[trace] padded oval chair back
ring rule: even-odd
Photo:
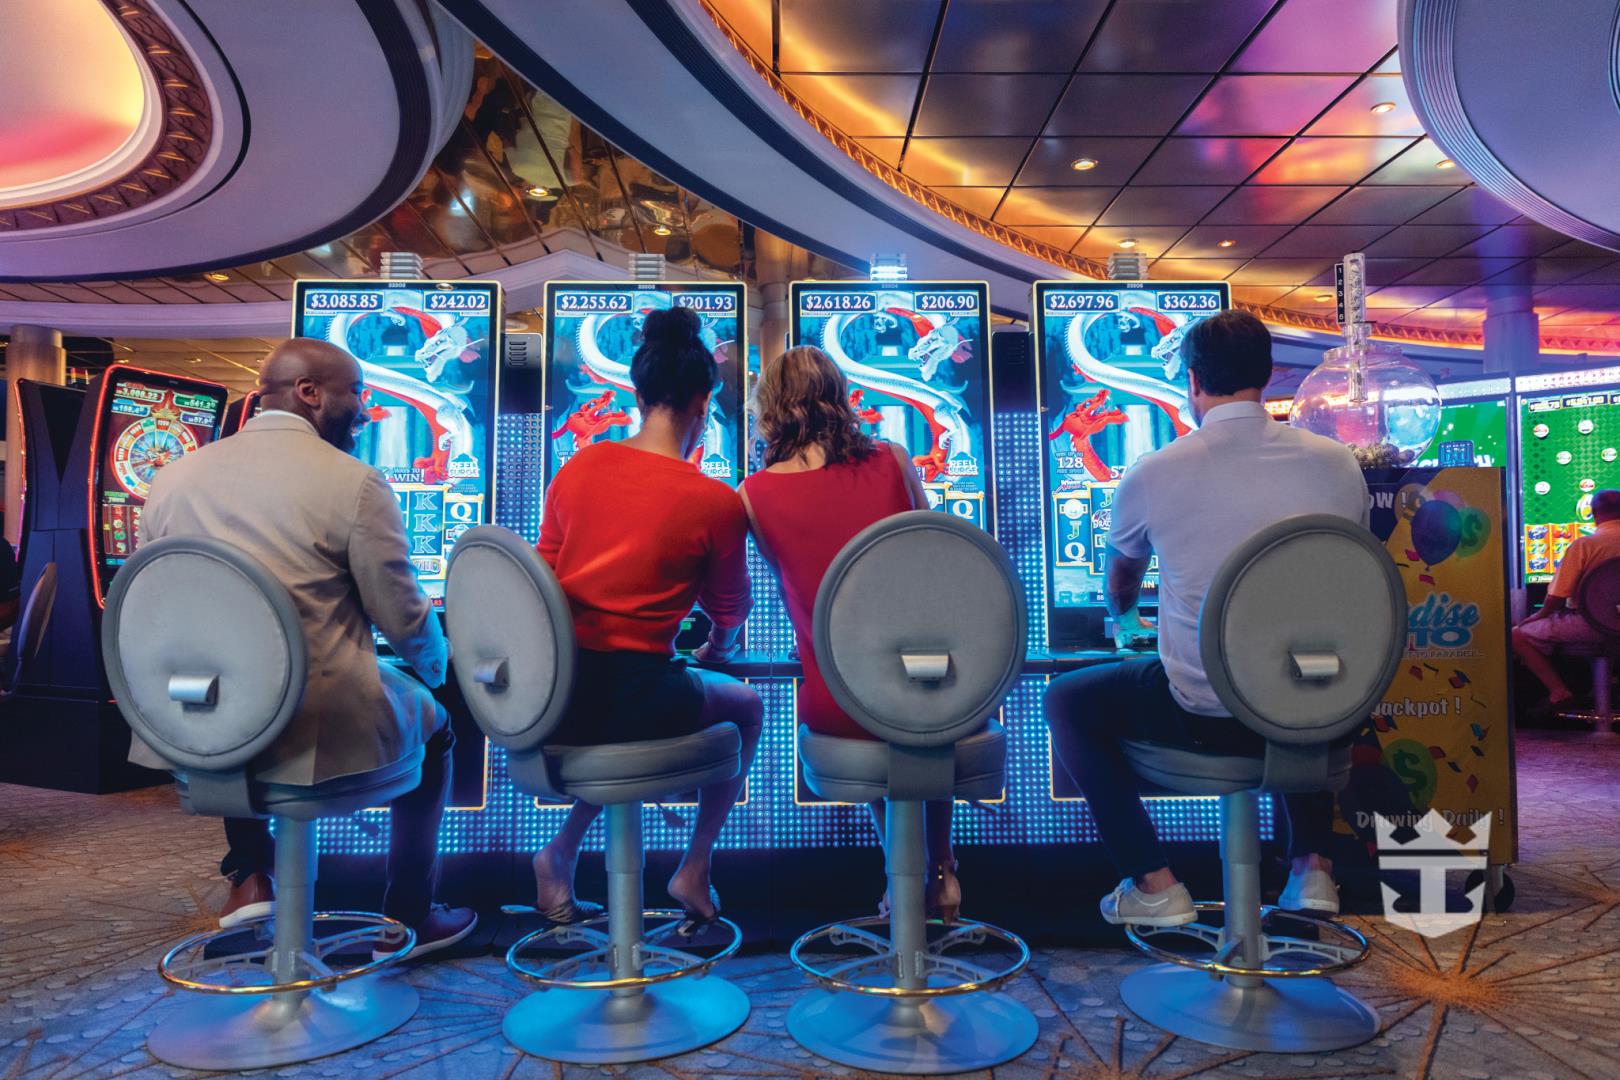
[[[1592,627],[1607,638],[1620,640],[1620,558],[1603,561],[1588,569],[1582,577],[1577,590],[1576,605],[1580,613]]]
[[[1025,598],[1011,561],[993,537],[965,521],[933,511],[910,511],[874,523],[848,542],[831,564],[818,591],[813,619],[813,648],[834,700],[865,729],[893,745],[920,747],[946,746],[977,730],[996,712],[1017,678],[1025,655],[1027,626]]]
[[[24,669],[37,655],[43,643],[54,605],[57,591],[57,567],[54,562],[46,564],[29,595],[21,614],[13,629],[11,644],[0,663],[0,693],[9,694],[14,691],[20,682]]]
[[[1200,618],[1200,650],[1212,687],[1230,713],[1272,743],[1297,746],[1324,745],[1348,734],[1364,723],[1393,680],[1405,650],[1408,616],[1405,588],[1389,555],[1363,525],[1332,515],[1300,515],[1257,532],[1225,561],[1206,596]]]
[[[570,606],[558,580],[533,547],[507,529],[486,524],[465,532],[455,544],[447,573],[445,614],[447,634],[455,650],[456,679],[478,724],[490,740],[517,757],[531,757],[543,768],[542,744],[561,722],[571,700],[577,650]]]
[[[282,733],[299,706],[306,682],[306,649],[301,621],[289,593],[261,563],[225,542],[201,537],[174,537],[143,544],[113,579],[102,627],[102,651],[110,685],[121,712],[137,736],[175,771],[219,773],[242,769]]]

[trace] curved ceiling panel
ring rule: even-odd
[[[1405,79],[1413,106],[1438,145],[1485,188],[1530,219],[1592,244],[1620,250],[1620,200],[1616,196],[1620,162],[1620,76],[1616,35],[1620,6],[1613,0],[1563,0],[1556,4],[1466,4],[1458,0],[1403,0],[1400,25]]]
[[[81,194],[0,210],[0,281],[101,280],[187,272],[298,251],[362,228],[389,210],[417,184],[467,100],[473,42],[457,24],[416,0],[281,0],[273,5],[222,0],[101,0],[119,21],[118,31],[136,44],[144,75],[158,89],[161,114],[155,147],[115,182]]]
[[[7,61],[0,69],[0,97],[8,106],[0,115],[0,209],[48,202],[85,193],[121,178],[156,145],[164,112],[157,83],[136,42],[101,0],[0,0],[0,25],[7,28]]]

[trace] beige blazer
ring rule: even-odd
[[[308,682],[301,706],[285,733],[254,763],[254,775],[268,781],[307,784],[388,765],[424,742],[437,725],[438,712],[426,691],[391,671],[381,674],[371,631],[373,625],[431,687],[444,681],[448,652],[440,624],[412,571],[402,516],[391,488],[377,470],[321,440],[307,420],[275,411],[249,420],[239,432],[157,471],[139,525],[142,542],[178,535],[201,535],[228,541],[262,562],[286,587],[302,617],[308,649]],[[136,763],[163,767],[156,755],[137,740],[129,755]]]

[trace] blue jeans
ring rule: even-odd
[[[1051,734],[1054,758],[1086,796],[1104,847],[1120,873],[1135,878],[1169,866],[1164,850],[1141,801],[1141,784],[1120,747],[1124,740],[1151,742],[1216,753],[1263,755],[1265,740],[1233,717],[1210,717],[1187,712],[1173,697],[1163,665],[1156,657],[1141,657],[1075,670],[1052,680],[1045,695],[1044,710]],[[1331,793],[1282,796],[1279,823],[1288,825],[1290,856],[1324,853],[1331,838],[1333,802]]]

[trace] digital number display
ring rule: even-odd
[[[875,295],[870,292],[844,291],[828,292],[807,290],[801,294],[799,308],[802,312],[816,313],[869,312],[875,310]]]
[[[610,313],[627,312],[631,310],[632,296],[623,292],[558,292],[554,301],[556,312],[565,314]]]
[[[966,292],[918,292],[916,296],[917,311],[924,312],[973,313],[978,311],[979,299],[976,293]]]
[[[434,291],[426,294],[427,311],[472,312],[483,312],[488,310],[490,302],[489,293],[482,291]]]
[[[311,290],[304,295],[303,307],[308,310],[321,311],[373,311],[381,309],[382,295],[376,291],[334,290]]]
[[[1100,633],[1104,601],[1105,553],[1114,495],[1121,478],[1137,459],[1193,428],[1180,347],[1190,326],[1228,307],[1225,285],[1143,282],[1040,282],[1035,285],[1034,324],[1041,412],[1044,425],[1043,475],[1046,483],[1046,567],[1051,643],[1054,647],[1093,646],[1102,642],[1068,634]],[[1157,581],[1151,572],[1143,587],[1153,590]]]
[[[703,314],[728,314],[736,311],[737,297],[733,292],[709,292],[675,293],[674,298],[674,306],[690,309]]]

